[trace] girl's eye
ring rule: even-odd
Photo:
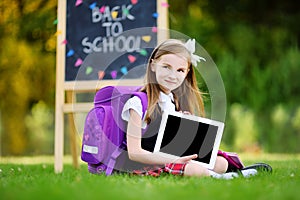
[[[166,65],[162,65],[162,68],[167,69],[171,68],[170,67]]]
[[[185,70],[183,69],[178,69],[178,72],[183,72],[184,74]]]

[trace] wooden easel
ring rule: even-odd
[[[70,127],[70,133],[69,133],[73,165],[75,168],[79,168],[78,155],[78,145],[76,137],[77,133],[74,121],[74,113],[87,112],[93,107],[93,103],[81,103],[76,101],[76,94],[82,92],[94,92],[104,86],[120,84],[119,80],[84,81],[76,82],[73,81],[65,82],[65,67],[64,67],[66,51],[65,46],[60,45],[66,36],[66,10],[67,0],[58,0],[58,8],[57,43],[56,66],[56,88],[55,121],[55,150],[54,154],[55,158],[54,169],[57,174],[63,171],[64,143],[64,114],[68,114],[68,118]],[[157,28],[168,30],[168,8],[166,0],[157,0],[157,12],[159,15],[157,22]],[[133,80],[122,80],[122,85],[142,85],[143,80]],[[167,30],[163,33],[158,32],[157,39],[158,43],[170,37]]]

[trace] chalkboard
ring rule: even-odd
[[[66,29],[66,40],[62,41],[62,45],[66,45],[65,70],[65,81],[84,80],[118,79],[122,78],[135,68],[141,68],[138,72],[142,72],[153,48],[157,43],[157,18],[159,17],[157,11],[157,0],[67,0]],[[141,76],[141,73],[132,73],[127,78],[137,78]]]

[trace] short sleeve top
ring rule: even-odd
[[[130,115],[130,109],[132,109],[136,111],[140,117],[144,116],[145,117],[147,111],[146,110],[145,115],[142,110],[142,103],[139,97],[135,96],[131,98],[125,103],[125,104],[123,108],[121,116],[123,120],[128,121],[129,121]],[[166,94],[162,92],[160,92],[160,96],[159,101],[158,103],[162,111],[162,112],[167,111],[171,112],[176,110],[175,109],[174,98],[172,93],[168,94]],[[146,128],[147,125],[143,118],[142,128]]]

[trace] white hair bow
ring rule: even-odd
[[[195,39],[188,39],[188,40],[184,45],[186,48],[191,54],[191,61],[192,65],[197,66],[197,62],[201,62],[201,60],[206,61],[206,59],[197,55],[194,54],[195,50]]]

